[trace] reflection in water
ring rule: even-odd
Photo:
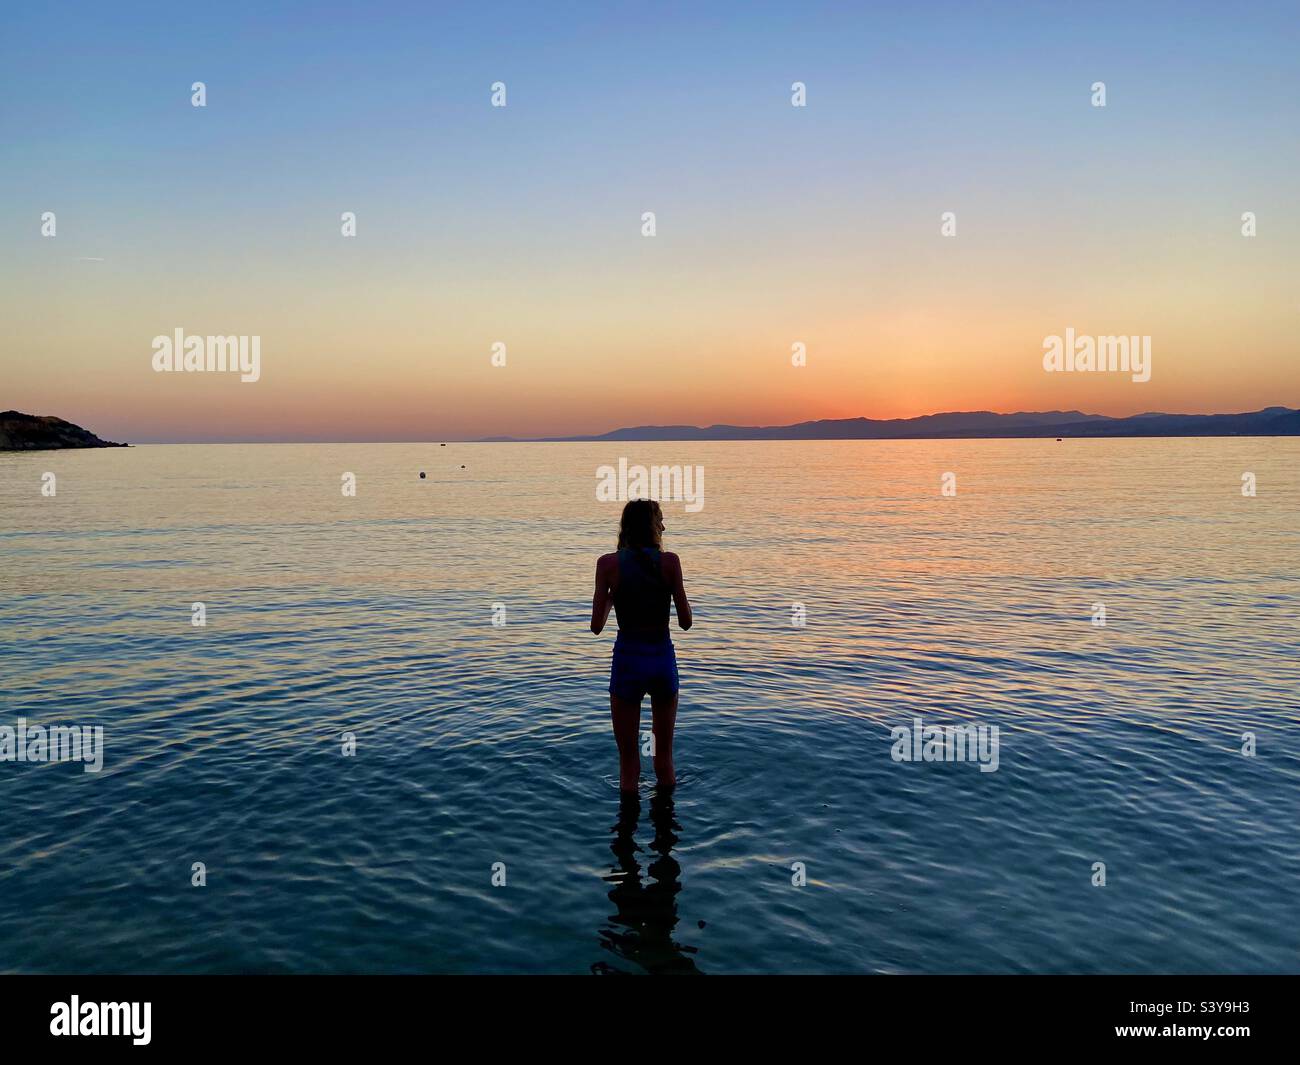
[[[641,804],[637,794],[622,797],[611,849],[618,862],[604,879],[613,885],[608,896],[617,908],[599,934],[601,945],[623,960],[631,961],[651,974],[700,973],[692,957],[697,949],[676,943],[671,935],[677,923],[676,896],[681,889],[679,864],[670,851],[678,841],[672,793],[657,793],[650,799],[650,820],[655,833],[649,849],[654,855],[647,868],[649,881],[643,885],[635,838]],[[612,974],[624,971],[602,960],[592,965],[593,973]]]

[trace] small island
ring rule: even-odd
[[[92,432],[65,420],[51,416],[36,416],[12,410],[0,412],[0,451],[50,450],[59,449],[125,447],[130,445],[102,440]]]

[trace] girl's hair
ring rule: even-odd
[[[618,548],[661,548],[661,536],[658,525],[662,515],[659,503],[653,500],[628,500],[622,512],[618,540]]]

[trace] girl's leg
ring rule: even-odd
[[[678,702],[677,692],[670,695],[651,697],[652,707],[653,732],[655,741],[653,762],[658,782],[661,786],[672,787],[676,782],[672,751],[673,739]]]
[[[640,701],[633,702],[610,695],[613,729],[619,753],[620,773],[620,791],[626,794],[637,794],[640,768],[638,741]]]

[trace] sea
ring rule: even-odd
[[[1263,973],[1300,971],[1300,439],[1191,439],[164,445],[0,456],[0,971],[56,973]],[[589,629],[596,557],[615,548],[620,501],[602,497],[600,469],[620,465],[689,469],[699,500],[664,499],[664,548],[679,553],[696,624],[673,634],[681,675],[674,792],[658,790],[646,756],[639,799],[621,799],[607,692],[614,624],[597,637]],[[912,741],[966,725],[996,745],[996,764],[977,759]],[[54,758],[31,740],[62,725],[86,740],[80,757]]]

